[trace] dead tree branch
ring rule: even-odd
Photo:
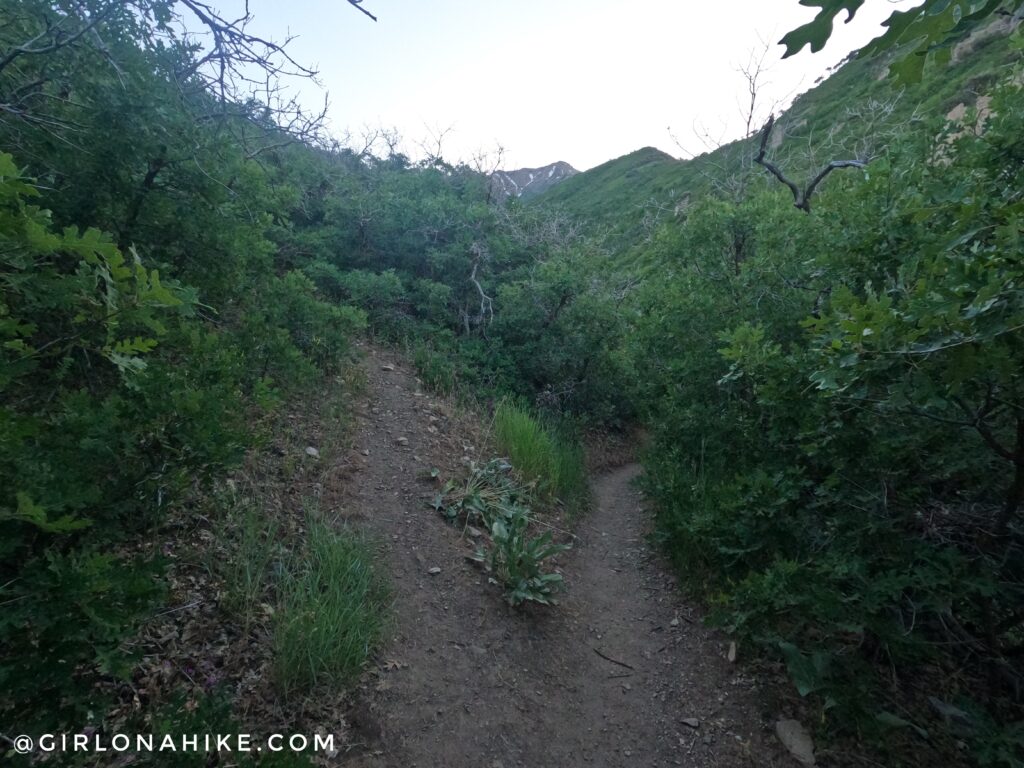
[[[790,190],[794,199],[794,206],[798,209],[810,214],[810,199],[817,188],[832,171],[845,168],[865,168],[872,158],[861,160],[834,160],[825,165],[807,184],[803,189],[790,179],[772,162],[766,158],[768,143],[775,124],[775,118],[773,114],[769,118],[761,132],[758,154],[754,158],[756,163],[768,170],[773,176]]]
[[[91,17],[83,19],[80,27],[76,31],[70,32],[65,30],[65,24],[73,18],[66,15],[53,24],[49,18],[44,19],[44,29],[28,41],[12,47],[9,51],[0,58],[0,72],[21,56],[42,55],[52,53],[63,48],[74,46],[80,39],[95,29],[112,11],[115,6],[111,6]]]
[[[362,4],[363,0],[347,0],[351,5],[374,21],[378,21],[377,17],[362,7],[361,2]]]
[[[69,99],[63,72],[88,65],[80,57],[94,56],[103,59],[125,83],[124,73],[115,56],[127,35],[144,49],[157,51],[162,59],[168,49],[182,52],[177,65],[166,66],[165,76],[176,85],[196,120],[216,120],[230,125],[252,158],[287,140],[319,142],[327,108],[306,110],[297,97],[288,94],[282,83],[291,77],[316,81],[317,71],[296,61],[287,49],[292,37],[276,40],[252,32],[253,13],[247,0],[237,14],[230,16],[219,11],[211,0],[182,0],[168,5],[161,0],[70,0],[58,3],[28,3],[0,27],[0,72],[5,77],[0,87],[0,115],[51,133],[70,132],[70,117],[54,105],[75,106]],[[346,0],[353,7],[373,20],[377,18],[362,6],[363,0]]]
[[[480,296],[480,309],[479,314],[473,322],[474,325],[485,328],[484,320],[486,318],[488,326],[493,320],[493,303],[491,298],[486,294],[477,278],[477,272],[481,262],[485,258],[486,254],[485,247],[478,243],[473,243],[471,249],[474,259],[469,280],[476,288]]]

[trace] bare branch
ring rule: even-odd
[[[476,276],[481,260],[486,257],[486,251],[484,246],[480,243],[474,242],[471,247],[474,258],[472,269],[469,280],[476,288],[480,296],[480,311],[478,316],[472,323],[483,328],[485,317],[488,325],[493,319],[493,303],[491,298],[486,294]]]
[[[27,42],[14,47],[0,59],[0,72],[20,56],[27,55],[41,55],[51,53],[74,44],[93,29],[112,12],[114,6],[112,5],[104,11],[97,14],[86,23],[75,33],[67,35],[61,29],[71,16],[65,16],[52,27],[47,20],[45,29]],[[47,44],[37,48],[32,47],[47,37],[51,38]]]
[[[991,389],[983,404],[976,411],[971,409],[963,399],[957,396],[950,398],[969,418],[968,425],[972,427],[977,431],[984,441],[996,454],[1009,461],[1016,462],[1018,454],[1001,444],[987,422],[987,417],[992,413],[994,405],[991,396]]]
[[[59,75],[68,66],[85,67],[85,62],[61,60],[81,53],[102,58],[124,82],[123,72],[105,38],[115,37],[125,24],[138,24],[138,44],[154,50],[179,49],[184,57],[176,70],[170,67],[166,74],[176,85],[195,120],[218,120],[232,127],[250,159],[280,144],[283,137],[307,142],[319,142],[327,110],[307,112],[295,97],[285,94],[281,81],[293,77],[316,81],[316,70],[298,63],[286,49],[292,37],[279,41],[255,35],[249,28],[253,18],[247,1],[236,19],[218,11],[211,0],[179,0],[171,10],[173,23],[167,24],[153,0],[104,0],[94,3],[68,0],[46,4],[37,16],[26,13],[13,24],[4,24],[5,38],[0,38],[0,71],[5,77],[4,91],[0,93],[0,114],[33,128],[56,134],[73,131],[63,111],[49,109],[53,102],[71,105]],[[373,20],[377,18],[360,6],[363,0],[348,0],[349,4]],[[212,94],[218,103],[218,110],[210,110],[202,92]],[[41,62],[31,67],[21,65],[30,57]],[[11,39],[19,28],[22,39]],[[241,127],[239,120],[251,127]]]
[[[378,21],[377,17],[362,7],[361,4],[364,0],[347,0],[351,5],[374,21]]]
[[[729,131],[729,122],[721,119],[721,133],[717,136],[702,122],[695,120],[690,131],[704,147],[700,172],[718,192],[730,199],[738,202],[745,197],[750,177],[749,171],[754,159],[739,147],[735,149],[723,139]],[[765,98],[768,84],[765,79],[771,69],[766,64],[773,45],[761,37],[761,47],[749,50],[746,62],[737,66],[737,70],[744,80],[744,102],[737,101],[738,112],[744,127],[743,139],[750,138],[756,131],[753,126],[760,124],[762,113],[771,114],[792,96]],[[698,156],[684,147],[669,127],[669,134],[673,141],[686,155],[692,158]],[[725,149],[716,156],[714,151]],[[722,159],[712,160],[713,155]]]
[[[774,175],[778,180],[789,188],[793,195],[799,209],[802,198],[800,190],[797,185],[786,177],[778,167],[766,159],[766,154],[769,138],[775,122],[775,116],[771,115],[762,130],[758,154],[755,158],[755,162],[761,165]]]
[[[823,167],[807,184],[802,191],[796,183],[791,180],[773,163],[766,158],[767,149],[770,136],[775,124],[775,116],[771,115],[762,130],[758,153],[754,158],[755,162],[770,172],[773,176],[790,189],[794,199],[794,207],[810,214],[810,199],[816,189],[825,178],[834,170],[845,168],[865,168],[872,158],[861,160],[833,160]]]
[[[424,125],[425,128],[430,138],[430,143],[425,139],[417,142],[424,155],[424,166],[442,166],[446,165],[443,155],[443,144],[446,137],[454,131],[454,126],[432,128],[428,125]]]
[[[796,206],[809,211],[809,199],[819,184],[834,170],[848,168],[857,168],[862,169],[867,166],[868,161],[854,160],[840,160],[836,161],[831,161],[813,178],[806,188],[803,194],[803,206]]]

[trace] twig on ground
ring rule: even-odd
[[[610,662],[622,667],[635,671],[634,667],[624,662],[615,659],[607,655],[598,649],[596,648],[592,648],[593,651],[602,658]]]

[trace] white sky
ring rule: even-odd
[[[732,140],[744,132],[740,106],[745,85],[738,68],[770,40],[765,91],[767,102],[791,97],[810,88],[819,75],[880,32],[879,24],[896,8],[914,4],[914,0],[868,0],[850,25],[841,24],[824,51],[781,60],[782,48],[774,44],[789,30],[814,17],[817,9],[800,6],[797,0],[397,0],[364,0],[364,6],[380,18],[375,24],[342,0],[252,0],[253,31],[280,39],[289,34],[298,36],[288,48],[299,62],[316,65],[330,97],[329,121],[334,134],[360,134],[365,126],[395,127],[405,139],[405,151],[416,157],[418,143],[449,128],[442,146],[447,160],[469,159],[476,152],[505,147],[504,168],[533,167],[564,159],[581,171],[650,144],[678,157],[687,155],[671,138],[669,128],[689,154],[705,149],[696,134],[701,126],[717,140]],[[225,12],[239,7],[239,0],[219,0]],[[312,105],[323,97],[311,89],[302,92]]]

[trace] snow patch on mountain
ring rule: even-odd
[[[491,191],[493,199],[504,200],[513,197],[527,200],[538,195],[579,172],[563,160],[549,165],[538,168],[527,168],[509,171],[496,171],[491,176]]]

